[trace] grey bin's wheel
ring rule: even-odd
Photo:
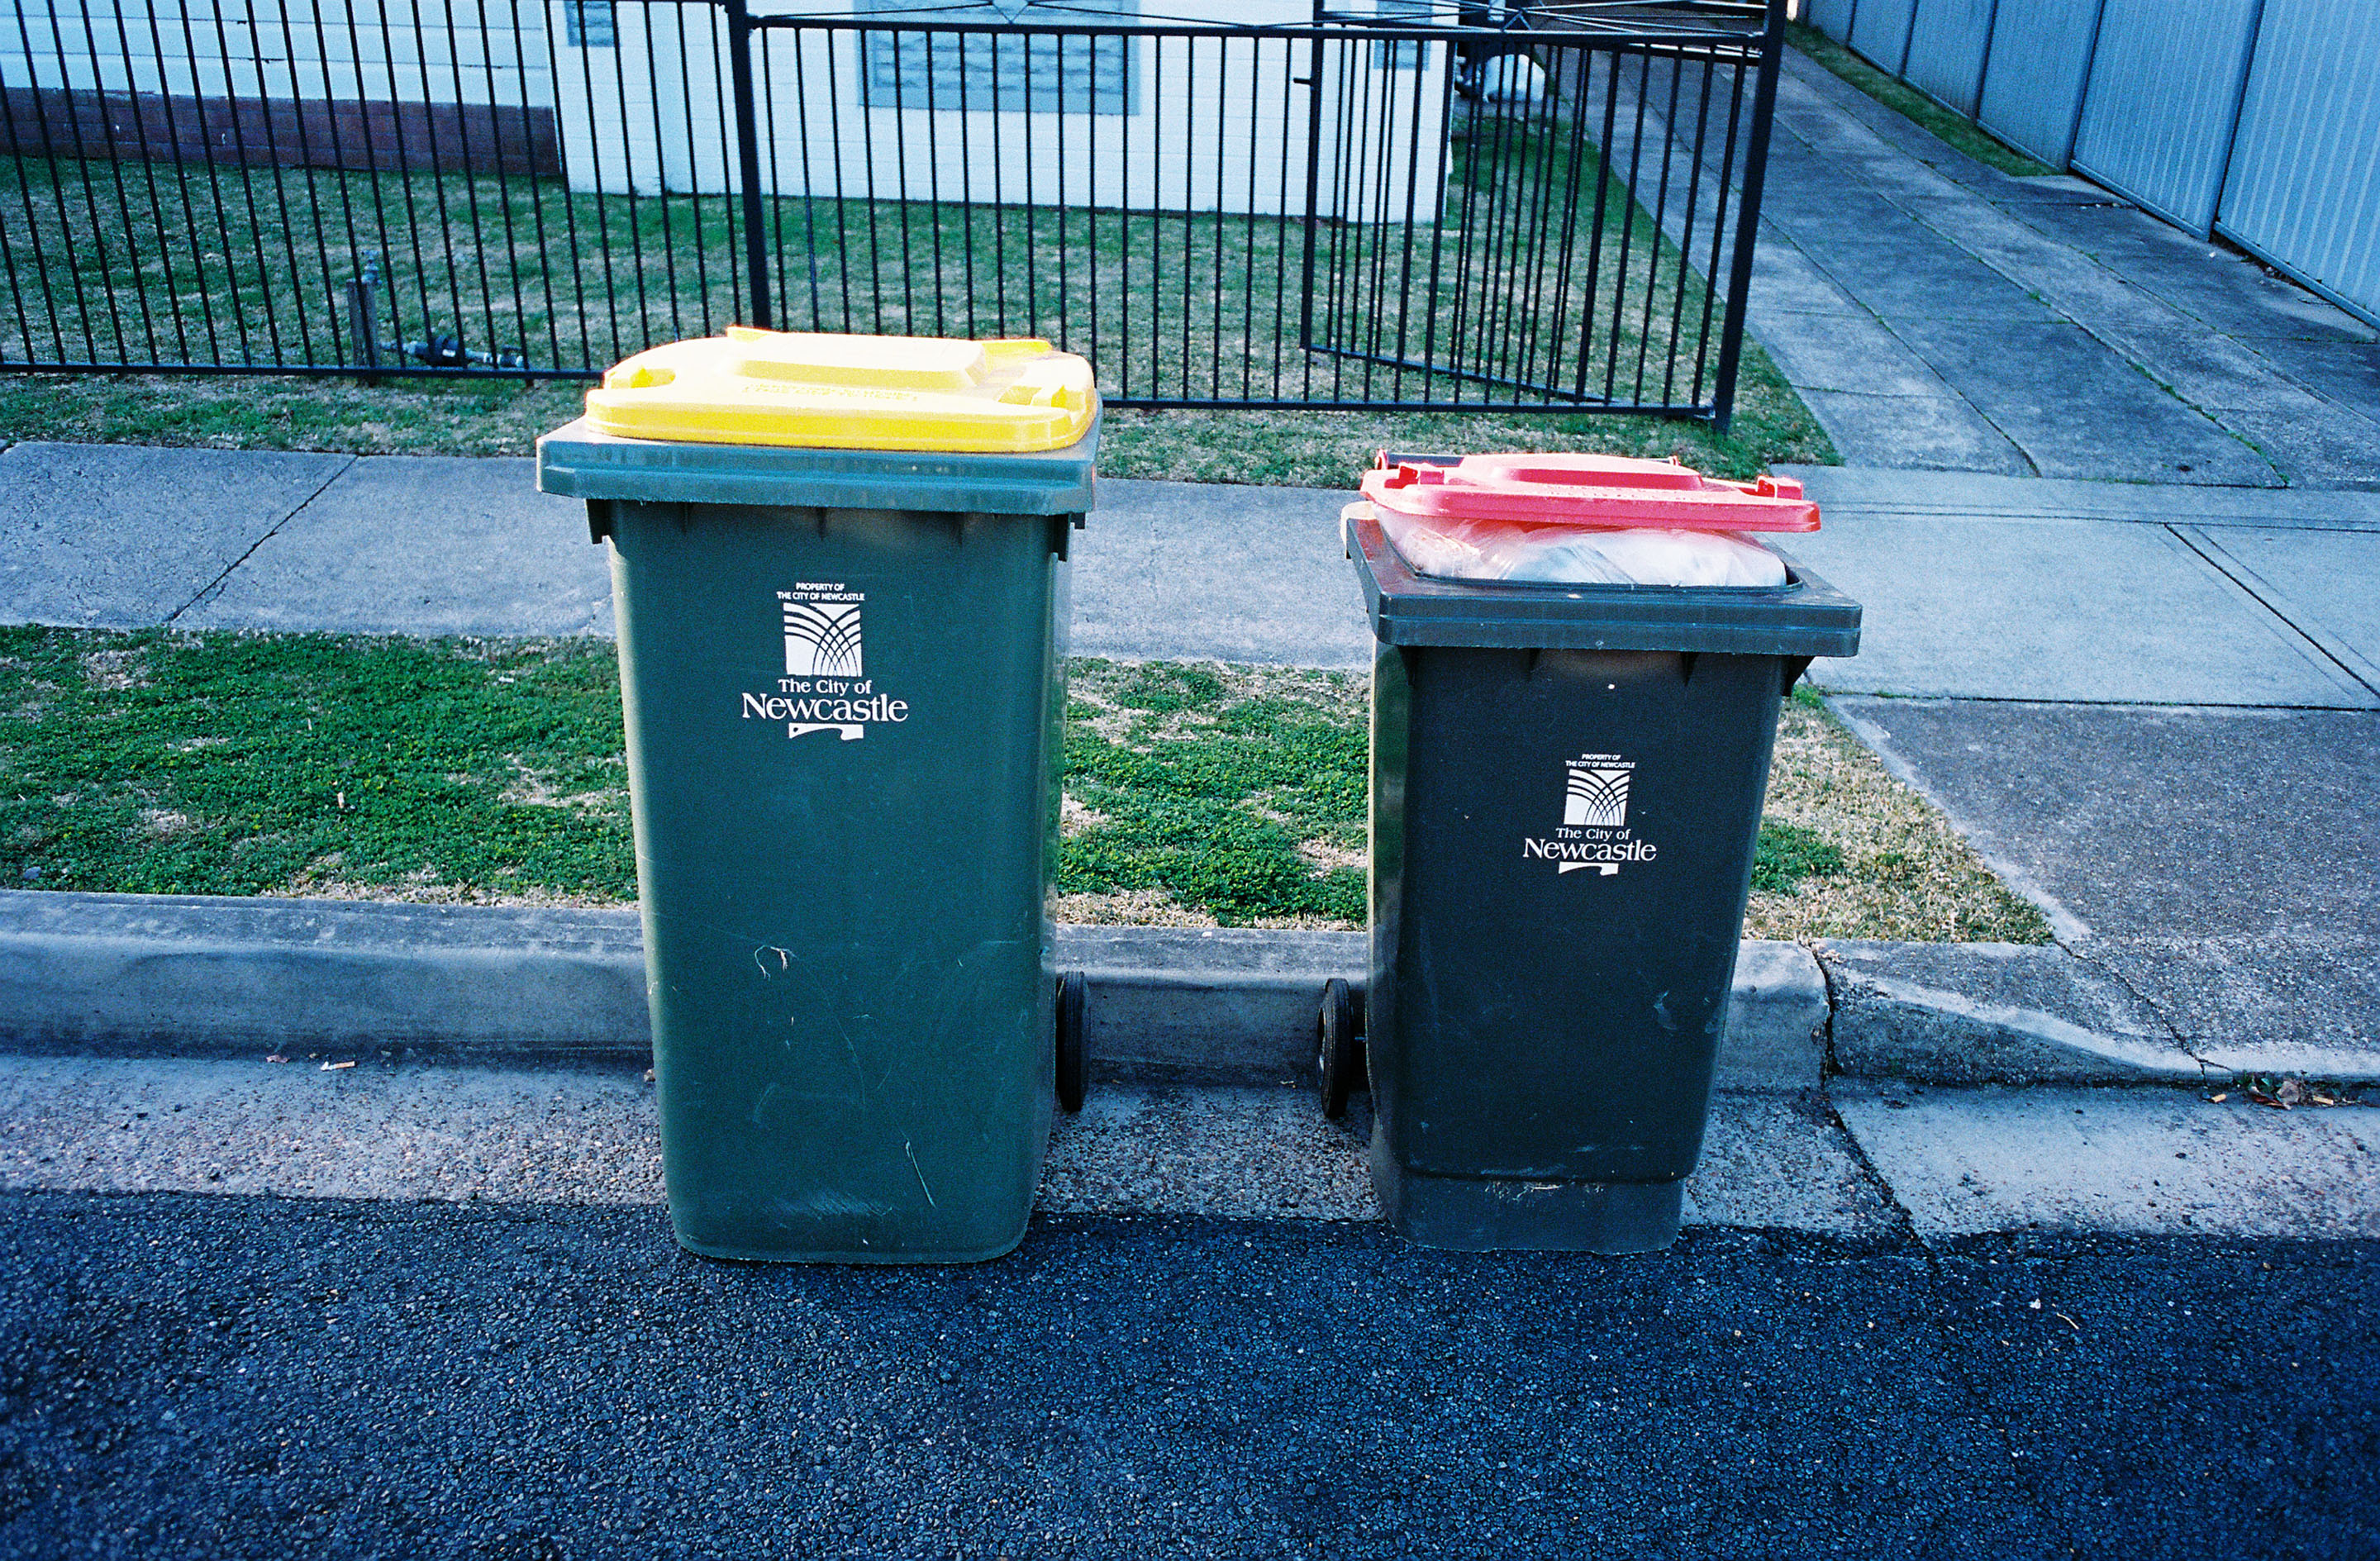
[[[1079,972],[1066,972],[1058,978],[1056,992],[1055,1057],[1056,1095],[1060,1105],[1067,1113],[1080,1112],[1084,1102],[1087,1067],[1085,1029],[1086,977]]]
[[[1351,1094],[1364,1078],[1366,1060],[1362,1035],[1362,1006],[1345,980],[1333,978],[1325,985],[1318,1022],[1318,1059],[1321,1082],[1322,1107],[1326,1117],[1335,1120],[1345,1114]]]

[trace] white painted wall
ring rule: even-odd
[[[1001,103],[932,105],[907,88],[926,79],[925,38],[913,34],[898,101],[890,91],[897,58],[884,35],[771,30],[756,62],[764,103],[762,187],[772,195],[934,197],[942,200],[1277,213],[1305,211],[1309,103],[1304,85],[1318,51],[1305,42],[1242,35],[1100,41],[1099,79],[1127,78],[1130,112],[1092,112],[1078,73],[1060,112],[1043,85],[1057,62],[1040,52],[1033,58],[1029,105],[1021,47],[1001,55]],[[676,7],[619,5],[613,48],[558,46],[557,97],[573,188],[716,193],[737,189],[722,29],[679,23]],[[1411,190],[1421,220],[1434,214],[1443,175],[1441,103],[1450,53],[1443,45],[1397,52],[1363,41],[1320,46],[1325,167],[1318,211],[1403,221]],[[1189,0],[1164,6],[1166,21],[1305,24],[1311,9],[1303,0]],[[1347,139],[1345,174],[1328,177],[1339,149],[1342,91],[1364,113]],[[971,90],[989,97],[989,42],[967,60]],[[552,35],[564,39],[562,0],[552,0]],[[956,77],[954,54],[936,87]]]
[[[611,4],[613,42],[607,46],[573,42],[565,8],[574,0],[547,0],[547,29],[554,43],[556,107],[565,170],[573,191],[649,195],[730,190],[734,159],[726,69],[724,28],[714,6]]]
[[[1113,79],[1111,51],[1128,51],[1129,112],[1090,112],[1078,76],[1060,115],[1045,87],[1047,54],[1036,54],[1032,105],[1002,54],[1002,104],[964,107],[887,102],[892,57],[878,34],[874,69],[861,34],[776,31],[765,35],[763,188],[774,195],[937,194],[941,200],[1280,214],[1305,211],[1309,74],[1322,83],[1323,173],[1316,212],[1395,222],[1434,216],[1441,185],[1446,47],[1300,42],[1249,35],[1101,41],[1102,76]],[[568,0],[0,0],[0,84],[223,98],[485,104],[555,109],[570,187],[611,193],[722,193],[738,188],[723,21],[716,6],[623,1],[610,6],[611,43],[591,28],[574,41]],[[1307,0],[1165,0],[1166,22],[1304,25],[1311,15]],[[905,81],[921,79],[925,62],[914,53]]]

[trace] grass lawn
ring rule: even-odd
[[[161,893],[271,894],[518,903],[624,903],[635,896],[613,649],[608,642],[361,638],[0,627],[0,881],[13,887]],[[1115,664],[1086,659],[1073,665],[1058,914],[1065,921],[1333,926],[1359,925],[1364,914],[1365,686],[1346,674],[1205,663]],[[1747,927],[1754,936],[2046,941],[2042,917],[1998,883],[1943,821],[1812,701],[1797,698],[1784,714]]]
[[[1208,401],[1546,403],[1572,395],[1624,406],[1703,405],[1716,377],[1719,314],[1704,277],[1613,174],[1598,178],[1596,146],[1567,121],[1492,114],[1454,127],[1442,206],[1415,224],[1202,211],[1130,211],[977,200],[776,196],[763,203],[780,327],[932,337],[1046,336],[1092,358],[1107,396]],[[404,343],[445,335],[540,369],[597,371],[651,344],[710,334],[748,317],[732,201],[718,195],[636,196],[574,191],[556,179],[18,157],[0,160],[6,287],[0,290],[0,361],[318,367],[362,365],[343,289],[370,271],[380,363],[404,363]]]
[[[1797,49],[1872,98],[1904,115],[1972,159],[2020,178],[2051,175],[2060,171],[2003,143],[1973,120],[1938,103],[1913,86],[1870,65],[1849,49],[1808,24],[1789,23],[1788,41]]]

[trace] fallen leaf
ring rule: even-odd
[[[2299,1079],[2291,1078],[2283,1081],[2276,1092],[2278,1102],[2285,1107],[2292,1107],[2302,1101],[2309,1092]]]
[[[656,1078],[655,1070],[649,1068],[644,1071],[643,1080],[647,1083],[654,1083]]]
[[[2289,1106],[2274,1096],[2251,1087],[2245,1092],[2251,1101],[2268,1107],[2284,1110],[2289,1109]]]
[[[269,1054],[265,1059],[268,1063],[276,1064],[285,1063],[288,1059],[285,1055],[277,1054]]]
[[[356,1063],[351,1060],[335,1062],[326,1061],[322,1064],[322,1071],[338,1071],[355,1068]]]

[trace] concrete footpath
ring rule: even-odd
[[[1826,528],[1788,550],[1864,602],[1867,625],[1860,658],[1813,672],[1822,686],[1900,697],[2380,709],[2380,610],[2365,585],[2380,569],[2380,493],[2153,486],[1873,468],[1787,466],[1822,504]],[[606,635],[611,631],[608,550],[589,545],[577,503],[537,494],[529,460],[388,457],[27,443],[0,452],[0,621],[87,626],[474,635]],[[1370,666],[1372,641],[1338,539],[1337,513],[1352,492],[1109,479],[1074,556],[1072,650],[1091,657],[1218,659],[1361,670]]]
[[[2380,489],[2380,333],[2225,245],[2204,242],[2079,176],[2014,177],[1978,163],[1790,49],[1768,163],[1750,327],[1852,465],[2177,485]]]
[[[27,443],[0,452],[0,622],[374,634],[568,635],[612,633],[608,548],[589,545],[581,504],[536,493],[532,460],[375,456]],[[1103,480],[1096,525],[1076,540],[1071,644],[1075,654],[1135,659],[1196,657],[1324,667],[1369,668],[1371,642],[1338,540],[1338,508],[1354,496],[1315,490]]]

